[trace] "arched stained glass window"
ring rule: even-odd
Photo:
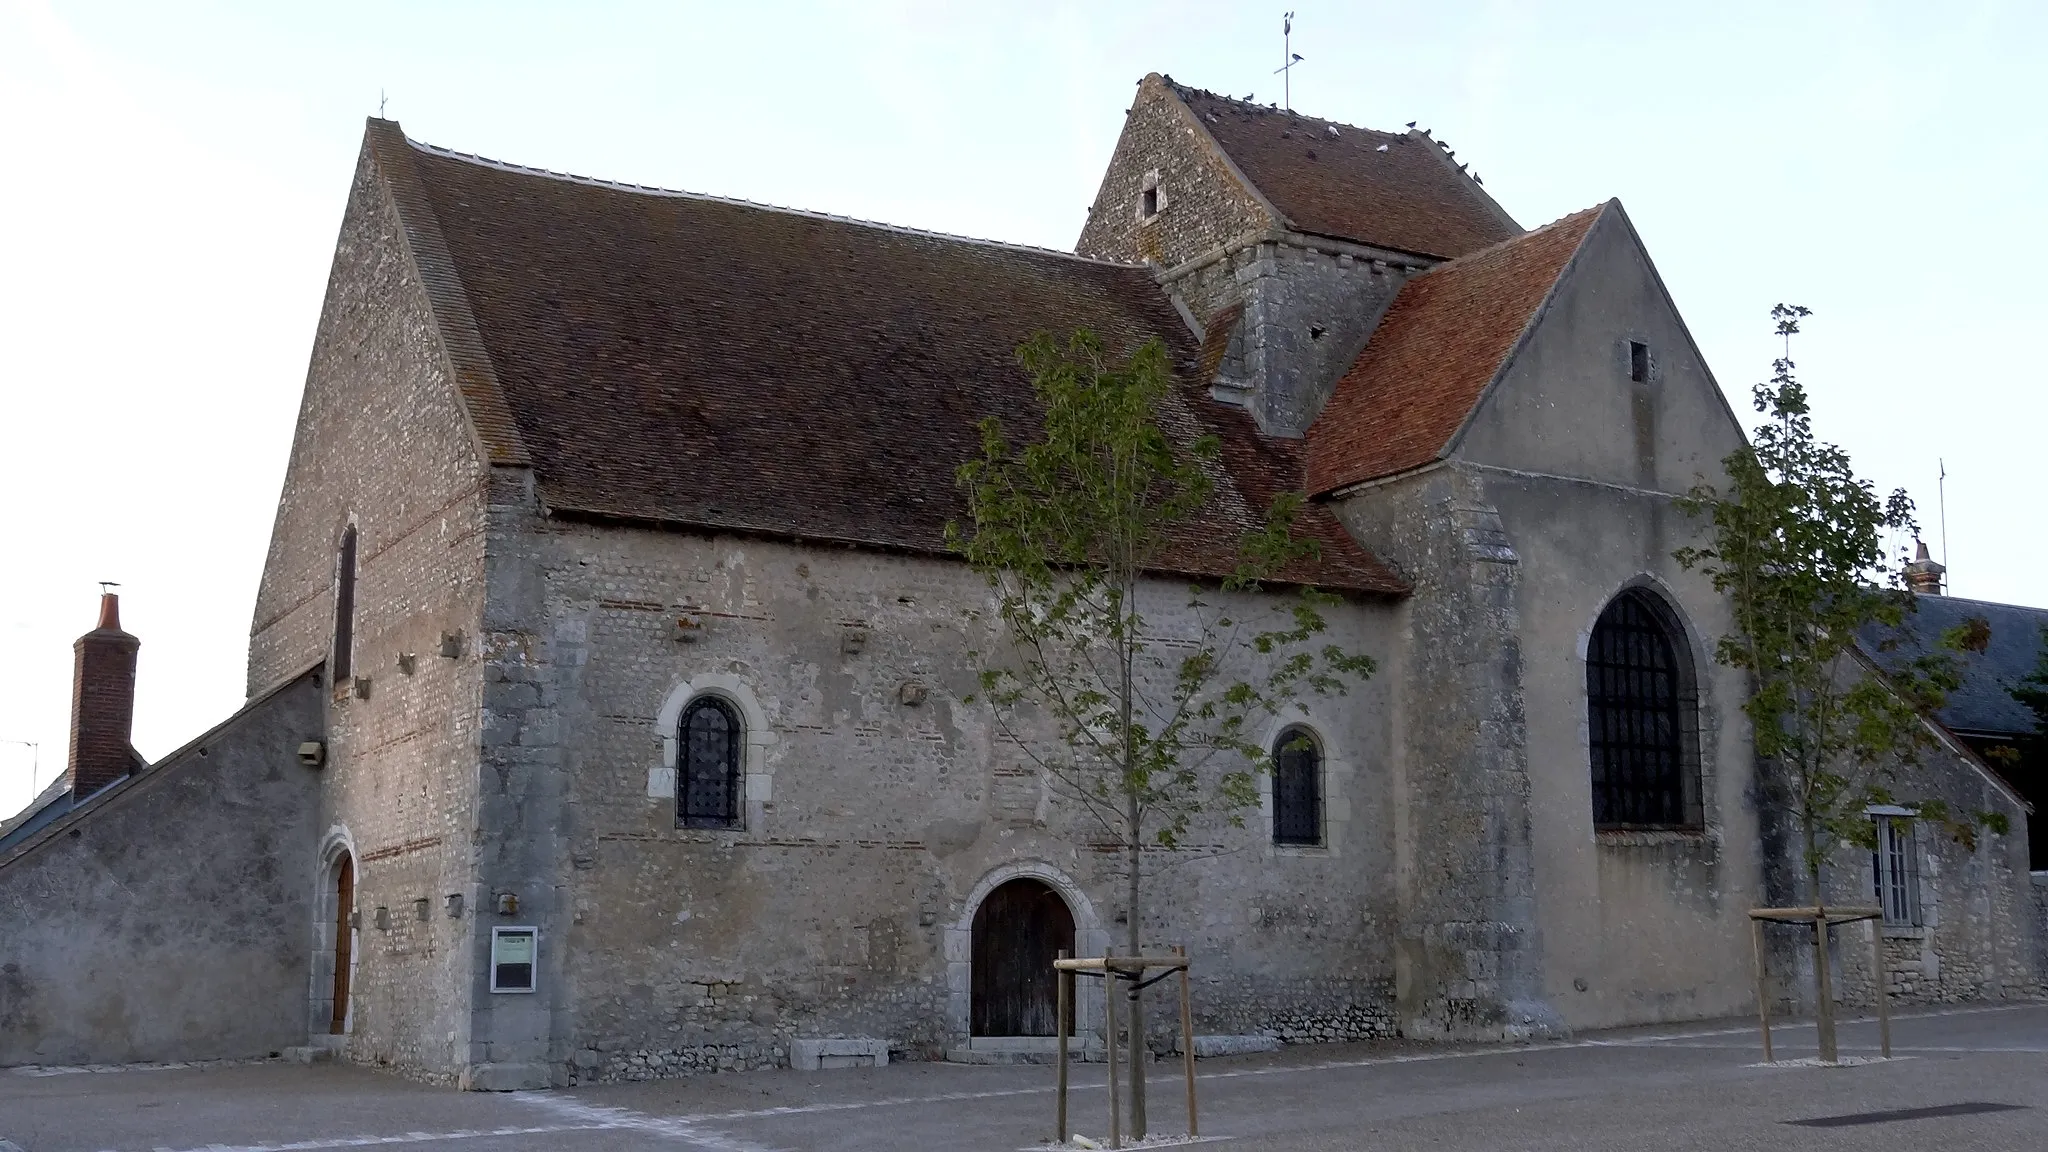
[[[1614,599],[1598,618],[1589,646],[1586,669],[1593,811],[1595,827],[1614,829],[1691,827],[1700,823],[1694,680],[1688,651],[1674,615],[1660,600],[1642,590],[1629,590]]]
[[[1320,845],[1323,841],[1323,759],[1320,747],[1309,730],[1299,725],[1284,730],[1277,739],[1273,751],[1273,839],[1277,845]]]
[[[677,770],[678,825],[684,827],[733,827],[739,823],[742,760],[745,736],[737,712],[722,699],[705,695],[691,702],[681,714]]]

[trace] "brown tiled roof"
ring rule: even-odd
[[[1207,321],[1201,347],[1197,379],[1202,382],[1213,382],[1227,352],[1232,331],[1242,316],[1245,305],[1240,300],[1225,306]]]
[[[1430,139],[1419,133],[1380,132],[1250,104],[1174,83],[1173,88],[1241,173],[1295,229],[1443,259],[1461,256],[1518,234],[1521,229]]]
[[[1440,457],[1529,329],[1590,228],[1607,206],[1602,205],[1437,267],[1407,282],[1307,433],[1309,494],[1322,495],[1341,487],[1419,467]]]
[[[980,450],[979,421],[994,415],[1016,436],[1036,427],[1040,411],[1014,350],[1034,333],[1093,329],[1113,351],[1162,337],[1188,389],[1170,418],[1180,435],[1219,434],[1228,466],[1216,500],[1165,560],[1171,572],[1218,576],[1275,491],[1301,488],[1300,456],[1263,444],[1245,414],[1205,399],[1193,377],[1200,350],[1150,273],[1139,267],[709,198],[558,176],[443,152],[407,142],[395,123],[372,121],[372,145],[387,175],[407,218],[408,243],[431,232],[453,279],[434,296],[437,313],[452,299],[467,309],[495,396],[500,396],[550,512],[924,552],[944,550],[944,525],[967,514],[954,470]],[[1405,586],[1318,508],[1303,527],[1324,542],[1322,560],[1285,574],[1290,579],[1359,591],[1400,592]]]

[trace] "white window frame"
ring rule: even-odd
[[[1916,830],[1918,814],[1914,809],[1887,805],[1870,807],[1866,811],[1876,824],[1877,844],[1872,856],[1874,894],[1883,913],[1883,926],[1893,929],[1919,928],[1923,924],[1920,876],[1921,872]]]
[[[539,948],[538,928],[534,926],[493,926],[491,930],[491,943],[489,963],[490,993],[531,994],[537,992]],[[529,938],[531,950],[529,961],[529,984],[524,987],[501,986],[498,979],[499,962],[499,942],[502,936],[522,934]]]

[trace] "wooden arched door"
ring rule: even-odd
[[[336,872],[335,915],[333,948],[332,1001],[330,1034],[341,1035],[347,1031],[350,1003],[352,970],[354,958],[354,870],[352,856],[344,854],[340,859]]]
[[[1071,912],[1056,891],[1040,881],[1020,878],[1009,881],[991,891],[976,911],[971,930],[971,1032],[980,1036],[1052,1036],[1057,1032],[1057,983],[1052,965],[1060,950],[1075,953],[1075,929]]]

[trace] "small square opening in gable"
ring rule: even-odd
[[[1159,172],[1155,171],[1146,174],[1141,183],[1138,205],[1138,217],[1141,222],[1152,220],[1158,216],[1164,205],[1164,200],[1160,186],[1161,181]]]

